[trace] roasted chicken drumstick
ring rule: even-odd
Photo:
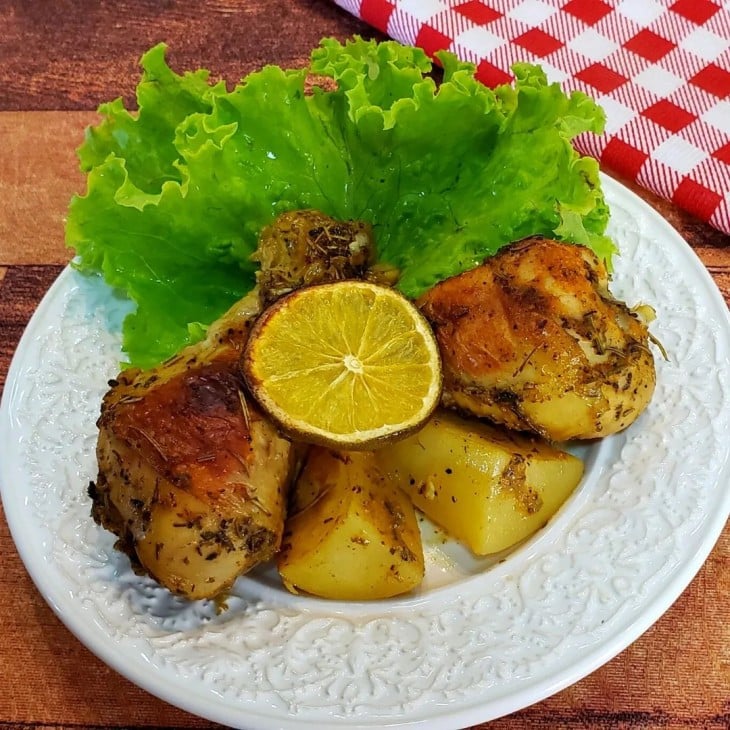
[[[293,464],[292,444],[281,437],[245,392],[238,368],[241,347],[245,342],[250,311],[240,304],[212,327],[207,339],[151,370],[126,369],[113,382],[102,403],[97,448],[99,476],[90,490],[93,501],[92,514],[96,521],[119,536],[118,546],[130,556],[134,566],[174,592],[192,599],[214,597],[229,587],[236,577],[277,552],[281,539],[286,492]]]

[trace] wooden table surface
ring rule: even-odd
[[[45,3],[0,1],[0,390],[22,331],[44,293],[71,256],[64,247],[63,218],[70,195],[85,189],[74,152],[99,103],[120,95],[132,104],[140,54],[159,40],[168,42],[170,64],[179,71],[204,66],[231,83],[268,61],[287,66],[302,65],[322,36],[374,35],[367,27],[325,0],[216,0],[208,3],[168,0]],[[614,660],[573,686],[536,705],[489,724],[490,730],[512,728],[730,728],[730,532],[727,528],[703,568],[671,609],[647,632]],[[14,548],[4,517],[0,515],[0,728],[211,728],[212,724],[165,704],[118,676],[87,651],[61,624],[33,586]],[[686,216],[668,204],[642,193],[682,234],[702,259],[726,299],[730,302],[730,238]]]

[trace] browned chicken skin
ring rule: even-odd
[[[134,565],[174,592],[195,599],[216,596],[228,588],[238,576],[275,554],[281,542],[286,494],[293,465],[292,444],[280,436],[245,392],[237,363],[248,331],[248,312],[240,304],[217,323],[205,341],[187,349],[156,368],[145,371],[133,369],[122,371],[103,400],[97,448],[99,475],[91,490],[94,519],[119,536],[118,546],[130,555]]]
[[[435,330],[444,363],[444,404],[516,429],[534,432],[551,440],[587,439],[609,435],[628,427],[646,407],[654,391],[655,373],[647,326],[633,311],[610,295],[606,268],[588,248],[535,237],[514,243],[478,267],[434,286],[417,303]]]

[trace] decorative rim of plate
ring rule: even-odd
[[[613,211],[610,231],[623,251],[616,264],[615,294],[630,299],[638,293],[656,303],[659,317],[653,329],[670,354],[669,361],[658,360],[659,383],[652,405],[629,431],[606,440],[593,452],[588,478],[547,528],[500,564],[414,598],[368,604],[344,604],[289,597],[262,580],[242,578],[225,614],[217,616],[212,602],[189,604],[131,573],[125,559],[113,550],[113,539],[91,522],[83,487],[94,475],[95,414],[108,377],[116,372],[120,322],[126,306],[101,285],[66,269],[51,288],[29,324],[10,367],[0,410],[0,491],[15,544],[40,593],[71,631],[94,653],[124,676],[167,702],[217,722],[252,729],[317,727],[360,728],[407,726],[443,729],[489,721],[537,702],[586,676],[631,644],[669,608],[703,565],[730,514],[730,443],[730,319],[726,305],[705,267],[674,229],[649,206],[617,182],[603,176],[604,189]]]

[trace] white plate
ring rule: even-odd
[[[479,723],[523,708],[575,682],[616,655],[660,617],[696,574],[718,537],[730,511],[730,324],[726,305],[704,267],[677,233],[640,199],[608,178],[603,181],[612,210],[611,233],[620,244],[613,291],[630,303],[653,303],[659,316],[652,328],[669,353],[668,362],[657,357],[658,387],[650,407],[628,431],[587,449],[587,474],[581,486],[548,527],[500,563],[474,561],[459,549],[428,548],[429,569],[425,588],[414,598],[367,604],[328,602],[288,596],[270,570],[239,580],[229,610],[218,617],[210,602],[186,603],[131,572],[126,558],[112,550],[113,537],[91,522],[86,487],[95,474],[95,421],[106,382],[117,371],[120,320],[128,305],[114,298],[102,282],[65,270],[40,305],[19,346],[8,375],[0,415],[0,484],[7,518],[20,555],[43,596],[75,635],[105,662],[142,687],[173,704],[214,721],[248,729],[409,726],[442,730]]]

